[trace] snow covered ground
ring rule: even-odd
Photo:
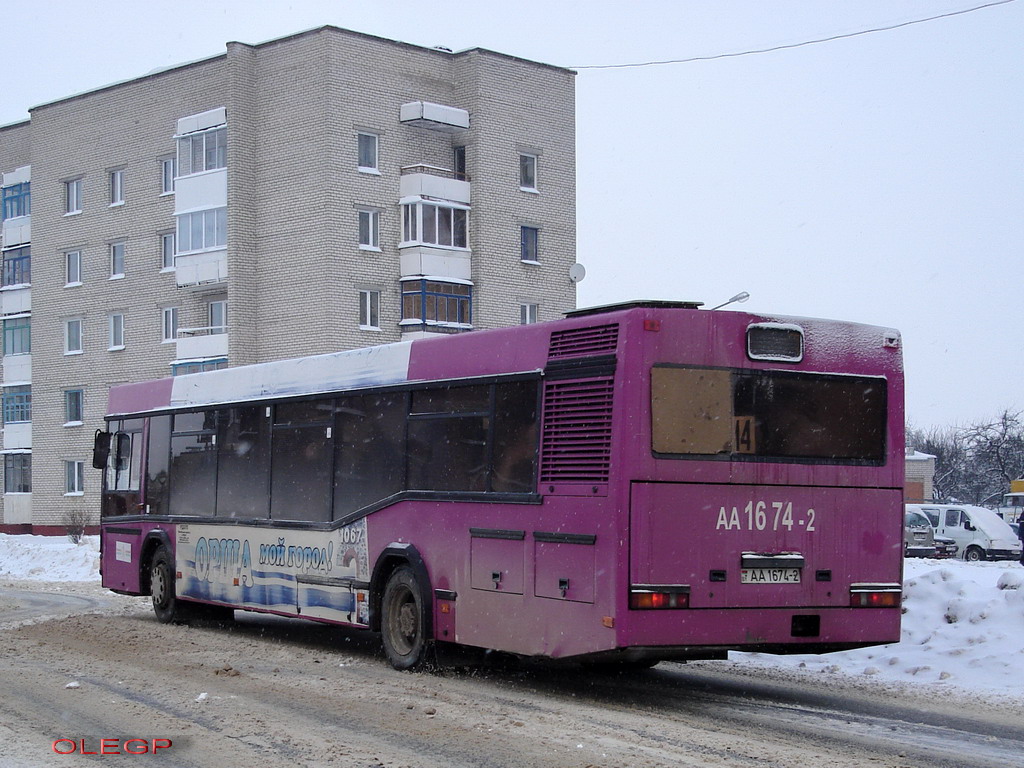
[[[99,536],[85,536],[81,544],[77,546],[62,536],[9,535],[0,533],[0,579],[42,581],[99,581]]]
[[[1018,562],[970,563],[954,560],[909,559],[905,565],[902,641],[897,644],[818,656],[775,656],[760,654],[731,654],[733,661],[815,673],[840,674],[853,677],[945,687],[953,686],[970,691],[1024,698],[1024,568]],[[0,579],[46,581],[98,581],[98,537],[87,537],[76,547],[65,538],[0,534]]]
[[[730,658],[756,664],[893,681],[956,687],[971,691],[1024,698],[1024,567],[1016,561],[968,563],[958,560],[914,559],[905,560],[902,641],[896,644],[816,656],[775,656],[760,654],[730,654]]]

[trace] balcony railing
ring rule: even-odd
[[[468,175],[426,164],[417,164],[402,167],[399,187],[400,197],[404,199],[414,197],[438,200],[445,200],[463,204],[468,206],[471,201],[471,185]]]
[[[227,333],[228,329],[226,325],[221,325],[217,326],[209,326],[193,328],[178,328],[178,338],[189,337],[204,335],[215,335]]]
[[[176,344],[178,360],[190,360],[221,357],[226,357],[228,353],[228,330],[226,326],[209,326],[194,328],[179,328]]]
[[[416,164],[400,167],[401,175],[416,174],[418,173],[427,174],[444,178],[467,182],[471,181],[470,175],[464,172],[456,171],[451,169],[425,164]]]
[[[219,284],[227,281],[228,276],[227,257],[226,249],[218,249],[213,251],[179,254],[175,258],[176,285],[180,287],[202,289],[206,286]]]

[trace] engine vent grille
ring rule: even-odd
[[[803,359],[804,345],[803,331],[798,325],[762,323],[749,326],[747,332],[747,341],[748,355],[751,359],[775,361],[798,362]]]
[[[546,382],[544,390],[544,414],[541,456],[541,481],[546,483],[563,482],[603,483],[608,481],[610,471],[613,380],[610,376],[582,381],[560,381]]]
[[[618,332],[618,324],[605,325],[552,332],[550,343],[548,360],[553,360],[610,353],[615,353],[617,344]]]

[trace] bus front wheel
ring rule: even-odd
[[[184,612],[175,594],[174,573],[174,565],[170,550],[162,544],[155,553],[151,563],[150,576],[151,595],[154,612],[158,620],[163,623],[181,622],[184,618]]]
[[[381,630],[384,649],[388,660],[396,670],[409,670],[420,668],[427,663],[430,643],[427,637],[427,610],[420,585],[412,569],[407,566],[400,566],[390,575],[384,589],[381,606]]]

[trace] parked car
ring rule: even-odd
[[[992,510],[971,505],[949,504],[907,504],[905,510],[922,513],[927,517],[935,534],[953,539],[958,547],[959,556],[968,561],[991,560],[1021,560],[1021,542],[1007,523]]]
[[[928,519],[922,513],[908,510],[905,514],[904,529],[904,557],[933,557],[936,553],[936,548],[934,542],[934,533]]]
[[[951,538],[940,536],[934,536],[935,546],[935,558],[942,559],[951,558],[955,557],[958,551],[958,547],[955,541]]]

